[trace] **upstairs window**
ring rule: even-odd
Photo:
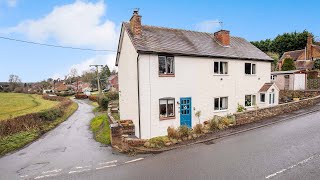
[[[171,118],[175,117],[175,99],[173,98],[161,98],[159,101],[159,105],[160,119]]]
[[[256,64],[250,63],[245,63],[245,74],[256,74]]]
[[[228,62],[214,62],[214,74],[228,74]]]
[[[170,56],[160,56],[158,57],[159,63],[159,75],[174,75],[174,57]]]

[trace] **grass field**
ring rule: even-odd
[[[58,104],[59,102],[52,101],[41,99],[43,98],[39,95],[24,94],[18,93],[0,93],[0,120],[8,119],[9,118],[23,115],[28,114],[34,112],[38,112],[45,109],[48,109]]]

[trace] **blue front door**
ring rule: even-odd
[[[192,126],[191,121],[192,115],[191,117],[192,112],[191,97],[186,97],[188,98],[180,98],[180,125],[185,125],[189,127],[190,129]]]

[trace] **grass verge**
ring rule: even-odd
[[[14,134],[9,136],[1,137],[0,138],[0,157],[4,155],[9,152],[19,149],[39,138],[42,135],[50,130],[54,128],[69,117],[77,110],[78,106],[78,104],[73,102],[71,106],[69,106],[63,116],[51,122],[49,122],[45,123],[41,129],[30,129],[29,131],[25,131]]]
[[[90,126],[94,136],[94,139],[98,142],[102,143],[103,144],[109,145],[110,143],[110,131],[108,119],[106,115],[104,114],[105,115],[101,115],[97,116],[91,120]]]

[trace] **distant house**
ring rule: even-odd
[[[305,48],[300,50],[290,51],[284,53],[280,59],[278,65],[279,70],[281,70],[284,60],[284,59],[289,58],[293,59],[295,63],[296,69],[303,69],[301,70],[309,69],[307,70],[313,69],[314,63],[315,60],[320,59],[320,46],[316,45],[313,44],[312,41],[313,38],[310,34],[307,39],[307,43]]]
[[[243,38],[231,36],[229,31],[223,30],[213,33],[198,32],[194,31],[143,25],[138,11],[134,11],[130,21],[122,24],[116,60],[116,66],[118,66],[120,115],[121,119],[132,119],[135,125],[135,136],[144,138],[166,135],[168,126],[177,127],[183,125],[194,127],[198,122],[202,123],[215,115],[223,116],[237,112],[238,104],[244,106],[248,109],[255,109],[255,107],[266,107],[278,104],[279,91],[275,84],[270,84],[271,64],[274,60]],[[195,115],[196,111],[201,111],[200,121]]]
[[[113,74],[115,75],[111,75],[108,79],[108,85],[107,89],[111,91],[119,91],[118,78],[118,74]]]
[[[68,87],[63,83],[65,82],[62,81],[58,82],[55,84],[54,91],[57,92],[67,91],[68,89]]]
[[[274,82],[280,90],[305,90],[306,88],[307,78],[307,74],[305,70],[293,70],[291,71],[279,71],[271,72],[271,82]]]

